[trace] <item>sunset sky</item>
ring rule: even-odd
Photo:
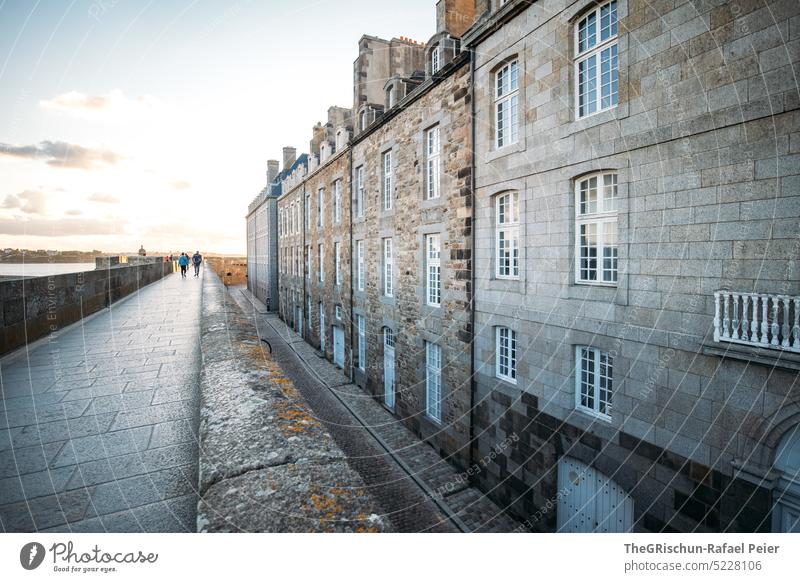
[[[189,0],[0,0],[0,247],[121,252],[137,250],[140,244],[153,251],[200,249],[208,252],[245,253],[245,207],[265,184],[266,159],[280,159],[284,144],[306,152],[313,123],[324,119],[329,105],[352,106],[352,68],[360,35],[406,36],[425,42],[434,32],[435,0],[407,0],[402,3],[367,0],[309,2]]]

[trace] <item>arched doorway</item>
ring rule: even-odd
[[[777,448],[773,467],[778,474],[773,492],[773,510],[772,529],[776,532],[800,532],[800,425],[796,425],[783,436]]]

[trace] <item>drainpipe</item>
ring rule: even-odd
[[[301,312],[305,313],[300,331],[301,338],[307,341],[305,330],[308,326],[310,313],[306,313],[306,308],[308,304],[307,297],[308,290],[306,284],[307,278],[311,274],[306,272],[306,268],[310,259],[310,249],[308,249],[308,255],[306,255],[307,247],[306,230],[307,226],[306,205],[306,179],[303,180],[302,203],[302,228],[303,234],[302,238],[303,244],[302,248],[303,254],[303,274],[302,287],[303,291],[302,298]]]
[[[475,52],[473,47],[470,51],[470,69],[469,84],[471,129],[470,134],[471,146],[471,162],[472,166],[470,174],[471,199],[471,250],[470,265],[471,295],[468,304],[470,308],[471,341],[470,388],[469,453],[469,466],[472,467],[474,459],[475,411],[476,394],[475,339],[476,334],[475,327],[475,312],[476,278],[475,274],[476,224],[476,196],[475,192],[476,182],[475,174],[476,168],[476,137],[474,77],[475,73]],[[473,477],[468,475],[469,481],[473,483]]]
[[[351,352],[350,365],[350,382],[355,382],[355,370],[353,361],[354,348],[354,328],[353,324],[354,320],[353,310],[354,306],[353,275],[353,255],[352,251],[353,235],[353,172],[352,163],[353,159],[352,140],[350,141],[348,155],[348,164],[349,186],[348,190],[349,226],[349,244],[348,251],[350,259],[350,267],[351,273],[349,289],[349,298],[350,316],[349,320],[350,334],[350,348]]]

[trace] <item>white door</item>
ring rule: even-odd
[[[394,336],[393,331],[389,328],[384,328],[384,402],[386,406],[393,409],[395,405],[395,359]]]
[[[319,319],[320,341],[320,351],[325,353],[325,334],[326,330],[325,323],[325,316],[324,309],[322,305],[320,305]]]
[[[619,485],[598,471],[573,458],[565,457],[558,462],[558,490],[561,496],[558,501],[557,532],[580,533],[592,532],[609,533],[621,533],[631,531],[633,526],[633,501]]]
[[[344,368],[344,329],[338,326],[333,326],[333,350],[334,364],[341,368]]]

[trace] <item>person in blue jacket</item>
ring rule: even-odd
[[[187,254],[182,252],[180,257],[178,263],[181,269],[181,276],[185,278],[186,276],[187,268],[189,264],[189,258]]]

